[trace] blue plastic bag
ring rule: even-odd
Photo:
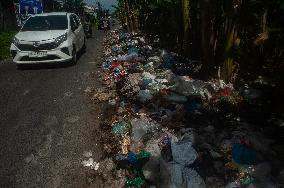
[[[239,144],[234,144],[232,150],[232,157],[234,161],[240,164],[244,164],[249,165],[254,164],[256,160],[256,150],[251,147],[249,147],[243,144],[241,144],[237,143]]]

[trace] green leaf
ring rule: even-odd
[[[279,8],[282,10],[284,10],[284,2],[281,2],[281,4]]]

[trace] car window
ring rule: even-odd
[[[66,15],[50,15],[48,16],[39,16],[31,17],[27,20],[22,29],[22,31],[36,31],[53,30],[64,30],[68,28],[68,24],[67,17]]]
[[[74,28],[76,30],[79,26],[75,17],[75,15],[71,15],[70,18],[70,22],[71,28]]]

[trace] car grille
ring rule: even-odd
[[[31,44],[18,44],[17,48],[18,47],[21,51],[31,51],[46,50],[51,50],[56,48],[59,46],[54,42],[52,42],[50,43],[41,44],[37,47],[36,47]]]
[[[38,61],[53,60],[60,59],[58,56],[54,55],[48,55],[44,57],[32,57],[26,56],[22,57],[20,61]]]

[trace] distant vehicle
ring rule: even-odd
[[[92,38],[92,25],[89,23],[84,23],[83,26],[84,26],[84,30],[86,37],[90,38],[91,36]]]
[[[86,46],[86,38],[83,27],[79,18],[76,14],[63,12],[57,13],[47,13],[43,14],[33,15],[29,18],[19,32],[15,36],[11,45],[10,50],[14,62],[20,67],[26,64],[46,63],[65,62],[72,62],[75,64],[77,61],[77,55],[80,50],[85,50]]]

